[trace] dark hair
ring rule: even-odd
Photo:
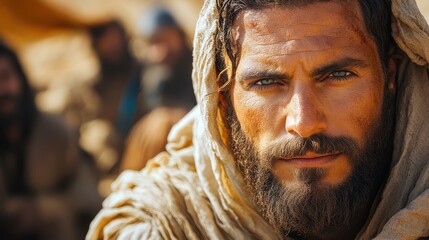
[[[111,28],[115,28],[119,30],[126,38],[128,37],[125,29],[121,22],[117,20],[109,20],[111,21],[104,22],[91,26],[88,31],[89,33],[89,35],[93,43],[106,33],[106,31],[110,29]]]
[[[9,47],[3,43],[0,42],[0,57],[7,58],[18,75],[19,79],[22,84],[22,92],[21,96],[22,96],[20,108],[20,120],[23,125],[24,136],[27,135],[32,127],[33,124],[38,111],[37,110],[34,99],[34,94],[33,90],[31,86],[20,62],[15,52]]]
[[[327,2],[336,0],[217,0],[217,6],[219,14],[219,22],[216,39],[216,68],[220,78],[220,86],[227,84],[226,74],[220,74],[225,70],[226,66],[224,56],[226,54],[232,65],[232,76],[234,76],[238,62],[232,47],[232,26],[236,18],[241,11],[249,9],[260,9],[273,6],[288,6],[292,7],[303,6],[317,2]],[[391,12],[390,8],[391,4],[391,0],[359,0],[360,9],[361,9],[367,31],[369,32],[376,44],[382,66],[385,72],[387,68],[388,54],[391,41]]]
[[[151,9],[147,13],[142,15],[139,20],[139,33],[144,39],[149,40],[153,38],[156,33],[163,29],[167,28],[174,29],[180,33],[184,37],[184,33],[182,29],[178,24],[176,20],[171,13],[162,7],[158,6]]]

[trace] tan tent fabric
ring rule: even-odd
[[[113,19],[119,19],[125,26],[130,35],[135,37],[138,32],[138,18],[149,4],[164,4],[171,10],[181,26],[185,29],[187,34],[192,38],[196,20],[203,1],[199,0],[188,0],[184,1],[170,0],[65,0],[0,0],[0,39],[15,49],[20,58],[29,77],[31,85],[38,91],[44,91],[37,97],[37,104],[44,111],[59,113],[65,108],[67,98],[76,96],[70,94],[77,88],[83,88],[82,85],[90,85],[95,81],[99,68],[97,60],[92,50],[91,44],[86,32],[87,28],[94,24]],[[133,41],[133,45],[139,41]]]
[[[75,16],[71,13],[57,7],[53,6],[42,0],[34,0],[30,1],[22,0],[0,0],[0,16],[2,16],[2,21],[0,21],[0,36],[12,45],[18,48],[22,47],[31,42],[54,35],[63,34],[68,31],[86,27],[95,22],[94,20],[90,21],[88,19],[82,20],[79,16]]]
[[[236,169],[231,153],[223,143],[221,135],[222,127],[218,125],[218,99],[214,58],[214,48],[217,19],[216,0],[207,0],[201,13],[194,42],[194,87],[199,105],[174,127],[169,137],[168,153],[163,153],[150,162],[141,172],[125,171],[113,185],[113,193],[104,203],[104,208],[92,223],[87,239],[218,239],[279,239],[272,229],[259,215],[249,201],[249,197],[243,189],[244,183]],[[429,133],[429,98],[426,97],[429,92],[429,82],[427,65],[429,58],[429,32],[427,24],[419,12],[414,0],[393,0],[392,10],[394,15],[393,32],[395,39],[406,54],[402,54],[402,61],[399,67],[398,82],[397,125],[392,170],[378,205],[374,206],[373,215],[359,235],[358,239],[413,239],[429,236]]]

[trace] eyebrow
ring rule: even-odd
[[[361,67],[363,68],[369,66],[365,61],[358,59],[350,57],[346,57],[332,62],[317,68],[310,73],[310,76],[314,78],[336,70],[353,67]],[[266,69],[262,70],[252,69],[252,70],[242,72],[242,73],[238,74],[236,79],[239,81],[248,81],[258,79],[283,79],[288,80],[292,78],[289,75],[276,71]]]
[[[286,74],[281,73],[276,71],[268,70],[257,70],[251,69],[253,70],[246,71],[237,75],[237,80],[242,81],[248,81],[256,79],[290,79],[290,77]]]
[[[342,59],[334,61],[323,66],[317,68],[310,73],[310,76],[315,77],[317,77],[333,71],[351,67],[359,67],[364,68],[368,66],[369,65],[362,60],[349,57],[347,57]]]

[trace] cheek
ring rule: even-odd
[[[9,89],[12,94],[16,96],[19,96],[21,92],[22,85],[20,80],[18,76],[15,73],[12,78],[10,82]]]
[[[1,92],[10,94],[14,96],[19,96],[21,92],[22,85],[21,81],[16,73],[11,73],[8,77],[2,81],[4,82],[1,87]]]
[[[9,81],[9,83],[7,87],[7,91],[11,94],[16,97],[19,97],[21,94],[22,85],[21,81],[17,75],[14,75]]]
[[[340,134],[344,135],[348,135],[354,138],[362,147],[364,144],[365,138],[368,134],[368,131],[376,120],[378,119],[382,108],[383,92],[382,87],[374,84],[367,87],[362,87],[350,92],[345,96],[337,98],[332,104],[335,110],[331,112],[331,116],[332,122],[335,122],[337,126],[342,126],[338,129],[342,129]]]
[[[245,91],[241,89],[234,89],[232,96],[233,107],[234,107],[237,117],[243,131],[250,140],[256,144],[258,144],[266,135],[272,135],[272,131],[276,128],[274,126],[277,118],[278,120],[278,108],[274,103],[269,104],[266,99],[260,96]]]

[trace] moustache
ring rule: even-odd
[[[358,143],[350,137],[343,136],[333,137],[321,134],[317,134],[307,138],[296,137],[292,138],[281,138],[274,141],[260,151],[260,159],[267,161],[271,164],[277,159],[284,159],[302,156],[309,152],[313,152],[317,154],[323,154],[340,153],[345,154],[354,159],[358,154],[360,150]]]

